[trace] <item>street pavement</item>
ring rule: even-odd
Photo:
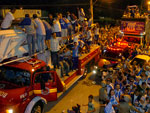
[[[56,101],[52,102],[49,102],[45,107],[45,112],[48,113],[67,113],[67,109],[71,109],[73,107],[71,106],[76,106],[76,104],[82,105],[81,106],[81,111],[82,113],[86,113],[87,109],[87,106],[82,106],[83,104],[87,104],[88,102],[88,97],[91,93],[94,96],[93,103],[96,109],[96,112],[93,113],[99,113],[99,101],[97,100],[99,100],[98,96],[99,98],[99,93],[100,85],[93,84],[92,82],[95,78],[95,76],[90,73],[89,73],[86,78],[82,78],[78,81],[67,91]]]

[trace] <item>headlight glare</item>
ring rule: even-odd
[[[93,67],[96,69],[98,69],[98,67],[96,66]]]
[[[93,70],[93,74],[96,74],[98,72],[95,70]]]
[[[6,113],[13,113],[13,109],[8,109],[7,108]]]

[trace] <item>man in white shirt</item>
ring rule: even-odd
[[[98,28],[100,28],[98,23],[97,22],[95,29],[95,33],[94,40],[97,45],[99,37],[100,31],[100,29]]]
[[[60,17],[58,14],[57,17],[53,22],[54,31],[52,32],[55,32],[57,37],[62,37],[61,34],[61,25],[59,21]]]
[[[77,42],[78,44],[78,40],[80,37],[80,32],[76,31],[76,32],[73,36],[73,42]]]
[[[50,41],[51,42],[50,46],[51,50],[51,56],[52,62],[54,66],[54,68],[55,70],[57,66],[58,69],[59,65],[59,52],[60,48],[59,44],[61,39],[60,37],[56,37],[56,33],[52,33],[52,37]]]
[[[35,13],[33,16],[33,18],[34,20],[37,25],[36,32],[37,40],[37,44],[39,51],[40,52],[44,52],[45,50],[45,42],[44,41],[46,37],[46,31],[43,23],[42,20],[39,19]]]
[[[88,28],[87,31],[87,35],[86,40],[87,38],[87,44],[90,46],[92,43],[92,32],[90,28]]]
[[[13,14],[15,13],[16,9],[14,8],[10,10],[11,11],[7,13],[1,24],[1,30],[5,30],[10,29],[12,22],[15,18],[14,18]]]

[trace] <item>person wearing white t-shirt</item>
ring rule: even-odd
[[[15,13],[16,9],[14,8],[10,10],[11,11],[7,13],[1,24],[1,30],[5,30],[10,29],[12,22],[15,18],[14,18],[13,14]]]
[[[33,18],[35,22],[37,25],[36,32],[37,44],[39,52],[45,52],[45,41],[44,43],[46,36],[46,31],[43,23],[42,20],[38,18],[36,14],[33,14]]]
[[[98,23],[96,24],[95,33],[94,40],[97,45],[99,37],[100,32],[99,25]]]
[[[61,37],[61,25],[59,21],[60,18],[58,14],[57,17],[53,22],[54,31],[52,32],[55,32],[57,37]]]
[[[61,38],[56,36],[56,33],[52,33],[52,37],[50,41],[51,45],[50,43],[51,52],[51,56],[52,62],[54,66],[54,69],[59,68],[59,56],[60,44],[59,46],[61,39]]]
[[[78,40],[80,37],[80,33],[78,32],[74,34],[73,37],[73,42],[77,42],[78,44]]]
[[[88,28],[87,37],[87,44],[90,46],[92,43],[92,32],[90,28]]]

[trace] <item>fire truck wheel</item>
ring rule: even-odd
[[[31,113],[43,113],[43,105],[39,103],[35,104],[35,105],[32,110]]]

